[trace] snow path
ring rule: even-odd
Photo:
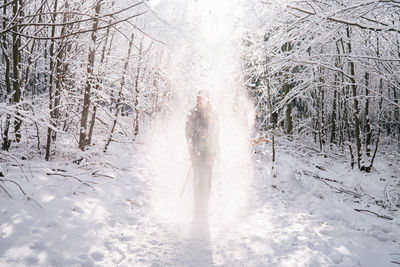
[[[220,218],[211,214],[209,221],[205,218],[196,218],[186,225],[162,224],[151,211],[149,193],[150,187],[146,179],[148,172],[144,167],[144,158],[136,158],[131,151],[119,152],[113,164],[117,167],[115,179],[103,177],[91,178],[86,174],[79,176],[93,182],[94,190],[67,177],[45,176],[53,167],[52,163],[40,162],[30,163],[33,175],[32,184],[24,183],[30,195],[42,205],[43,209],[32,201],[12,200],[2,197],[0,207],[0,266],[214,266],[394,266],[399,260],[399,218],[390,221],[355,212],[352,205],[341,195],[334,194],[331,189],[314,179],[296,178],[292,169],[303,163],[295,162],[290,156],[282,157],[282,161],[277,163],[278,177],[267,176],[268,162],[260,160],[254,180],[252,196],[247,213],[229,224],[217,224]],[[56,167],[75,175],[83,172],[74,165],[59,162]],[[8,166],[9,178],[24,182],[17,167]],[[293,162],[290,168],[284,168],[284,162]],[[320,165],[328,164],[328,159]]]

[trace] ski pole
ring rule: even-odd
[[[187,184],[190,176],[190,173],[192,169],[192,164],[189,170],[187,175],[186,180],[180,194],[180,197],[182,197]]]

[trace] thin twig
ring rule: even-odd
[[[381,215],[375,212],[369,210],[361,209],[354,209],[355,211],[360,212],[366,212],[376,215],[377,217],[389,220],[393,220],[393,218],[389,216],[385,215]]]
[[[338,183],[343,185],[343,182],[333,179],[329,178],[326,178],[322,177],[315,173],[303,170],[304,171],[300,171],[301,174],[304,174],[309,175],[317,179],[321,179],[327,181]]]
[[[2,152],[2,154],[11,158],[17,163],[19,167],[22,171],[24,175],[24,176],[29,183],[30,183],[30,181],[25,171],[17,158],[8,153]]]
[[[53,176],[51,175],[55,176],[59,176],[72,178],[93,189],[94,189],[94,187],[86,182],[74,176],[70,175],[63,174],[59,173],[46,173],[46,175]]]
[[[108,178],[113,179],[115,178],[109,175],[102,174],[98,174],[99,170],[98,170],[94,172],[93,171],[92,176],[102,176]]]
[[[14,184],[18,186],[21,192],[26,196],[27,196],[27,195],[20,185],[16,182],[8,179],[5,179],[1,178],[0,181],[5,182],[9,182]]]
[[[12,197],[10,193],[1,185],[0,184],[0,188],[4,189],[3,190],[9,197],[10,198],[12,199]]]

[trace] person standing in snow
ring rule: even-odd
[[[188,113],[186,124],[186,135],[194,176],[193,183],[194,189],[195,215],[206,215],[208,210],[208,205],[211,187],[211,180],[213,164],[219,155],[218,133],[218,121],[215,113],[210,104],[207,92],[201,90],[197,96],[197,105]]]

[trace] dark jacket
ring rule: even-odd
[[[218,149],[218,134],[219,136],[218,127],[218,121],[216,116],[209,103],[206,107],[202,108],[195,107],[194,109],[190,110],[186,123],[186,138],[188,143],[189,151],[192,160],[206,160],[211,162],[213,160],[217,157]]]

